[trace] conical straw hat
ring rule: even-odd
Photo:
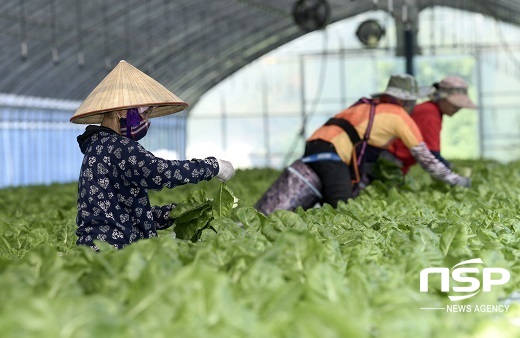
[[[141,106],[155,106],[151,113],[150,118],[162,116],[179,112],[187,108],[188,104],[184,102],[158,82],[125,61],[123,59],[98,85],[88,96],[83,102],[69,121],[80,124],[100,124],[103,119],[103,114],[110,111],[140,107]]]

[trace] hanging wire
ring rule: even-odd
[[[55,4],[54,0],[50,0],[50,20],[51,36],[51,40],[52,50],[51,48],[52,56],[52,60],[55,65],[58,65],[60,61],[59,56],[56,39],[56,15]]]
[[[76,0],[76,28],[78,48],[77,57],[78,66],[81,68],[84,66],[85,62],[84,54],[83,49],[82,28],[81,26],[82,22],[82,15],[81,0]]]
[[[191,29],[191,24],[192,20],[189,20],[190,16],[189,9],[189,4],[183,4],[179,9],[179,13],[185,13],[180,17],[182,17],[182,21],[180,29],[181,31],[181,36],[183,41],[180,45],[188,46],[190,45],[189,40],[190,36],[189,33]],[[184,60],[185,58],[189,58],[186,48],[181,48],[180,50],[176,49],[176,44],[173,43],[173,39],[174,33],[178,28],[173,26],[171,30],[172,34],[171,54],[177,56],[179,60]],[[175,58],[170,58],[171,62],[176,62]],[[168,67],[169,69],[173,69],[173,67]],[[179,74],[180,76],[185,75],[183,74]],[[188,71],[183,69],[182,71]]]
[[[26,60],[28,55],[28,47],[27,38],[26,23],[25,4],[25,0],[20,0],[20,12],[21,42],[21,56],[22,60]]]
[[[387,6],[388,14],[389,12],[392,17],[394,15],[394,11],[393,0],[388,0],[387,2]]]
[[[436,8],[434,5],[431,9],[430,14],[430,52],[434,57],[436,54],[436,46],[436,25],[435,16]]]
[[[289,148],[289,150],[284,157],[283,166],[285,167],[289,164],[288,162],[293,158],[296,148],[298,141],[303,140],[305,143],[305,131],[308,120],[313,117],[317,110],[317,106],[321,98],[323,88],[326,76],[326,71],[328,58],[328,54],[327,50],[328,46],[328,32],[326,28],[323,32],[324,32],[324,38],[323,40],[320,67],[319,73],[318,84],[316,88],[316,92],[310,110],[303,115],[302,122],[298,132],[295,137]],[[303,83],[300,85],[303,86]]]
[[[475,13],[477,14],[473,15],[473,22],[472,39],[471,44],[474,45],[477,43],[478,29],[478,19],[480,14],[477,10],[473,2],[471,10],[474,14]]]
[[[146,28],[148,57],[147,58],[148,61],[146,66],[148,71],[148,74],[152,74],[154,72],[154,68],[152,60],[153,60],[154,54],[153,50],[154,50],[153,40],[152,25],[153,20],[152,15],[152,11],[151,0],[147,0],[146,5],[146,13],[147,17],[146,24]]]
[[[466,26],[467,24],[470,20],[469,13],[461,10],[462,15],[463,17],[460,24],[462,32],[463,32],[462,43],[464,50],[465,54],[466,53],[470,50],[470,43],[469,34],[466,34],[467,31]]]
[[[216,19],[218,18],[218,14],[215,14],[214,17],[212,25],[210,25],[214,28],[212,29],[211,33],[215,35],[215,37],[211,39],[212,41],[212,51],[211,53],[216,60],[215,66],[213,66],[214,70],[216,70],[216,73],[214,77],[214,81],[218,82],[219,80],[220,68],[219,70],[220,64],[219,66],[220,60],[220,55],[218,45],[219,38],[220,32],[220,20]]]
[[[222,81],[222,73],[221,69],[223,65],[223,55],[221,47],[221,43],[219,43],[223,40],[219,38],[215,38],[216,57],[218,64],[217,62],[218,67],[216,80],[217,83],[221,81]],[[225,28],[223,27],[224,23],[223,20],[217,19],[217,20],[215,24],[216,28],[216,33],[217,37],[220,37],[225,32]],[[218,19],[221,16],[217,15]]]
[[[163,13],[164,17],[163,18],[164,22],[169,23],[164,26],[166,31],[164,35],[166,39],[165,48],[172,57],[170,59],[174,59],[173,55],[175,55],[173,47],[174,45],[173,41],[174,39],[174,34],[175,30],[173,26],[174,20],[170,20],[170,14],[172,11],[170,7],[171,1],[167,0],[164,0],[163,5]],[[165,74],[166,79],[170,77],[172,67],[166,67]],[[181,15],[183,21],[185,21],[185,14]],[[186,13],[181,9],[179,12],[182,13]],[[183,33],[184,35],[184,31],[181,31],[181,37]],[[184,27],[181,27],[181,30],[184,30]]]
[[[103,14],[103,36],[104,40],[105,58],[105,68],[107,71],[111,70],[112,66],[111,54],[110,45],[109,27],[108,10],[107,0],[103,0],[102,8]]]
[[[459,20],[458,15],[459,17],[458,4],[458,0],[451,0],[455,2],[453,3],[454,7],[451,11],[453,16],[453,19],[451,20],[452,24],[451,23],[453,37],[452,44],[452,48],[455,49],[458,47],[458,39],[460,31],[459,26]]]
[[[441,21],[439,22],[440,30],[440,44],[441,46],[445,46],[446,44],[446,33],[445,29],[446,25],[446,14],[444,9],[442,8],[439,9],[441,16],[440,14]]]
[[[213,16],[212,15],[207,18],[212,23],[208,26],[211,26],[213,28],[208,32],[208,36],[213,35],[215,36],[211,39],[211,58],[207,61],[211,62],[214,57],[217,60],[215,64],[217,65],[213,66],[213,68],[218,72],[218,68],[217,68],[219,58],[218,51],[218,46],[217,46],[219,38],[219,29],[220,29],[218,25],[219,23],[217,20],[217,15]],[[214,81],[217,81],[218,74],[217,73],[214,77]]]
[[[466,47],[465,36],[465,28],[464,30],[465,17],[466,13],[462,11],[459,6],[457,13],[457,19],[456,17],[457,23],[457,27],[458,27],[457,31],[458,35],[457,46],[463,51],[465,51]],[[458,3],[460,3],[460,0],[458,0]]]
[[[385,21],[385,27],[390,27],[391,21],[390,23],[390,18],[395,16],[394,15],[394,11],[393,0],[388,0],[387,5],[387,13]],[[391,47],[390,44],[390,40],[387,33],[386,35],[385,33],[384,40],[384,44],[385,44],[383,48],[388,51],[389,51]]]
[[[174,21],[173,20],[169,20],[170,16],[170,11],[171,11],[170,7],[170,3],[172,3],[168,0],[164,0],[163,7],[163,13],[164,17],[163,20],[169,24],[165,25],[167,32],[165,35],[166,39],[167,37],[166,44],[167,46],[172,44],[174,30],[172,26]],[[183,13],[182,9],[180,12]]]
[[[129,32],[129,21],[130,23],[129,15],[130,7],[128,4],[128,0],[124,0],[123,7],[124,5],[124,15],[123,13],[124,19],[124,24],[123,22],[124,28],[123,26],[124,32],[124,39],[125,47],[124,58],[127,59],[129,58],[131,49],[130,50],[130,45],[129,41],[130,37]]]
[[[493,18],[495,19],[494,23],[495,29],[497,32],[501,46],[505,52],[507,56],[511,62],[516,68],[517,75],[518,74],[520,74],[520,60],[516,57],[514,52],[506,38],[502,30],[502,28],[498,20],[499,19]]]

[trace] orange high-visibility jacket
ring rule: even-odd
[[[400,138],[409,149],[418,145],[423,141],[423,137],[415,123],[406,111],[398,105],[387,103],[380,103],[376,105],[373,124],[368,143],[370,145],[379,148],[387,149],[395,138]],[[332,143],[341,159],[346,163],[350,165],[353,149],[353,145],[348,135],[341,127],[334,125],[328,125],[318,128],[308,139],[308,141],[320,139]],[[369,120],[370,109],[371,105],[368,103],[361,103],[345,109],[333,117],[347,120],[356,130],[360,138],[363,139]]]

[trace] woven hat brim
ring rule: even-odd
[[[132,106],[127,106],[117,107],[107,110],[95,111],[86,113],[82,115],[77,115],[72,117],[69,121],[78,124],[100,124],[104,118],[104,114],[111,111],[124,110],[140,106],[130,105]],[[183,101],[178,103],[169,103],[165,105],[164,103],[155,103],[145,104],[141,106],[156,106],[152,111],[148,118],[152,118],[164,116],[177,113],[186,109],[189,105]]]
[[[152,112],[150,118],[176,113],[187,108],[189,105],[181,100],[174,94],[158,82],[138,69],[123,60],[94,88],[94,89],[83,102],[69,121],[80,124],[94,124],[101,123],[103,119],[103,114],[111,111],[148,106],[156,107]]]

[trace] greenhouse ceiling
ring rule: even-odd
[[[154,78],[192,105],[208,90],[241,68],[268,52],[305,34],[313,27],[319,26],[319,19],[324,19],[327,7],[330,13],[326,23],[332,23],[372,10],[387,10],[400,20],[405,12],[412,19],[420,10],[432,6],[446,6],[485,14],[506,22],[520,24],[520,1],[513,0],[265,0],[9,0],[1,0],[0,5],[0,72],[0,93],[71,100],[83,100],[120,60],[126,60]],[[313,9],[317,9],[317,15],[299,15],[300,20],[312,24],[304,30],[296,24],[293,13]]]

